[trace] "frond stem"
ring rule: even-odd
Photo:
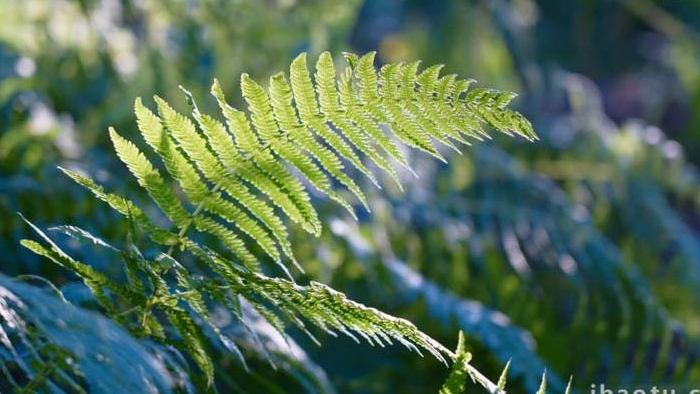
[[[209,192],[207,196],[200,201],[191,215],[186,225],[181,228],[177,235],[178,241],[174,244],[169,247],[167,254],[171,256],[174,251],[174,249],[177,244],[181,243],[186,233],[193,223],[195,219],[199,214],[204,207],[204,202],[213,194],[217,192],[222,188],[221,183],[217,183]]]
[[[478,369],[471,365],[472,364],[467,363],[466,367],[469,374],[472,379],[483,386],[490,394],[506,394],[506,391],[500,389],[496,383],[494,383],[481,373]]]

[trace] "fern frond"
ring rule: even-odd
[[[281,96],[277,98],[276,111],[273,115],[273,108],[270,98],[261,86],[256,83],[245,74],[241,78],[241,88],[251,114],[252,121],[261,140],[280,158],[296,167],[308,180],[312,185],[346,208],[349,212],[353,212],[352,208],[349,203],[332,189],[330,181],[320,168],[310,158],[303,154],[303,150],[289,135],[292,131],[301,129],[295,119],[294,109],[291,105],[291,95],[289,91],[285,92],[274,90]]]
[[[57,168],[77,183],[87,189],[99,200],[103,201],[120,214],[126,218],[136,223],[155,243],[165,246],[172,246],[177,244],[179,240],[176,234],[170,232],[154,224],[142,210],[133,202],[121,196],[111,193],[106,193],[103,187],[90,178],[74,171],[60,167]]]
[[[396,89],[406,111],[415,119],[419,126],[427,131],[429,135],[459,153],[461,153],[459,149],[449,140],[453,139],[468,146],[470,144],[460,136],[458,131],[450,123],[448,118],[441,118],[434,112],[435,104],[427,103],[419,97],[415,102],[412,98],[415,94],[415,83],[419,62],[414,62],[407,65],[400,64],[397,71],[398,73],[399,85]]]
[[[135,329],[137,333],[175,344],[192,358],[204,374],[209,386],[213,378],[213,367],[204,333],[213,333],[231,352],[239,350],[211,320],[209,301],[226,306],[233,315],[239,315],[241,297],[281,332],[291,323],[315,340],[310,330],[314,327],[334,335],[340,333],[381,346],[397,342],[416,352],[425,351],[442,361],[455,355],[408,322],[347,299],[345,295],[315,281],[305,286],[295,284],[282,259],[296,263],[282,214],[317,236],[322,226],[303,179],[355,216],[356,201],[369,210],[367,198],[350,171],[357,170],[379,186],[378,178],[370,169],[370,163],[400,184],[391,160],[409,168],[401,143],[443,158],[434,141],[456,149],[452,141],[467,142],[462,135],[486,134],[479,124],[488,123],[500,130],[532,137],[528,128],[505,106],[513,95],[482,91],[469,95],[467,84],[451,76],[440,78],[437,67],[421,80],[417,65],[389,64],[376,74],[373,52],[361,57],[346,55],[349,65],[338,81],[331,54],[325,53],[317,60],[313,78],[303,53],[292,62],[288,78],[283,72],[272,76],[267,90],[244,73],[241,77],[241,89],[249,114],[229,106],[216,80],[211,89],[226,123],[201,113],[192,95],[182,88],[192,107],[192,118],[179,113],[161,98],[155,97],[158,114],[145,107],[139,98],[134,107],[140,131],[147,145],[163,163],[164,174],[134,144],[110,128],[109,133],[118,156],[173,225],[172,229],[160,227],[132,201],[106,191],[92,180],[73,171],[62,170],[126,218],[158,245],[168,249],[151,262],[130,242],[124,250],[113,250],[124,263],[127,284],[116,283],[87,265],[72,259],[32,224],[49,246],[26,240],[23,244],[76,272],[88,285],[110,315]],[[291,280],[263,276],[253,245],[281,267]],[[233,261],[196,241],[189,228],[218,239],[235,257]],[[187,268],[171,256],[179,248],[190,263],[197,260],[198,266]],[[66,227],[67,234],[93,242],[98,238]],[[204,267],[214,278],[196,278],[189,270]],[[467,364],[473,378],[496,387]],[[113,298],[128,309],[119,313],[110,303]],[[123,316],[133,313],[138,316],[138,325]]]
[[[348,67],[341,75],[338,87],[340,102],[344,111],[344,114],[348,121],[355,124],[372,140],[389,156],[408,169],[410,169],[406,158],[399,147],[389,136],[385,134],[380,125],[362,106],[357,92],[357,88],[354,83],[353,72],[352,68]],[[346,53],[345,56],[349,63],[355,64],[357,62],[352,60],[352,55]]]
[[[374,116],[377,121],[390,125],[396,136],[407,145],[424,151],[444,162],[444,158],[436,148],[430,139],[428,132],[417,125],[415,119],[409,114],[404,112],[398,97],[398,77],[397,72],[398,64],[388,64],[383,67],[378,78],[374,68],[374,61],[375,53],[371,52],[358,59],[357,76],[359,81],[361,101],[365,108]]]
[[[202,301],[204,295],[228,305],[223,298],[226,290],[231,290],[251,303],[280,333],[284,333],[285,321],[290,322],[311,335],[304,322],[333,335],[342,333],[358,341],[358,336],[370,343],[382,346],[397,342],[416,352],[424,350],[443,362],[453,355],[450,351],[406,320],[394,317],[347,299],[345,295],[317,282],[304,286],[282,278],[273,278],[257,273],[232,268],[233,264],[217,253],[190,241],[185,245],[192,254],[219,274],[222,281],[213,280],[202,283],[194,281],[183,265],[164,254],[155,262],[145,261],[140,267],[154,283],[155,291],[142,305],[143,299],[132,295],[90,267],[87,274],[81,274],[80,268],[73,268],[91,288],[96,295],[104,294],[107,289],[144,312],[143,320],[152,314],[151,309],[161,309],[179,336],[184,350],[188,352],[210,380],[212,364],[208,355],[202,329],[178,303],[178,298],[186,302],[222,340],[219,329],[210,322],[208,308]],[[49,238],[36,227],[37,233],[51,246],[47,248],[34,241],[23,241],[26,245],[39,254],[61,261],[57,256],[63,256],[74,264],[81,264],[71,259]],[[165,272],[175,270],[178,288],[174,290],[155,270],[164,263]],[[128,255],[128,251],[121,251],[119,255]],[[114,314],[114,310],[110,308],[107,312]],[[101,279],[96,282],[93,277]],[[236,313],[235,307],[231,312]]]
[[[403,100],[400,100],[399,93],[399,83],[400,79],[399,72],[400,64],[387,64],[381,68],[380,75],[381,102],[387,114],[389,122],[399,138],[410,146],[417,148],[429,153],[441,161],[446,162],[446,160],[439,152],[431,140],[432,125],[428,122],[422,122],[423,118],[412,113],[407,108]],[[445,144],[454,148],[448,141],[441,139],[439,133],[435,132],[435,137]],[[363,64],[361,59],[360,64]],[[427,125],[430,129],[426,128]]]
[[[269,301],[281,311],[293,311],[295,315],[305,318],[314,325],[330,333],[340,332],[354,338],[353,333],[358,334],[371,344],[386,345],[396,341],[409,349],[419,352],[423,349],[445,363],[444,355],[451,355],[450,351],[445,348],[436,341],[420,331],[409,321],[391,316],[374,309],[347,299],[345,295],[317,282],[312,282],[307,286],[301,286],[280,278],[271,278],[256,274],[247,278],[252,285],[242,291],[254,300],[256,299]]]
[[[538,138],[532,126],[528,120],[520,114],[507,108],[507,106],[516,95],[513,93],[481,88],[483,89],[475,89],[467,93],[465,99],[458,99],[456,104],[463,105],[478,115],[482,121],[502,132],[507,134],[516,133],[530,140],[536,140]]]
[[[299,151],[294,154],[295,160],[294,164],[302,171],[317,188],[346,208],[354,216],[354,210],[349,202],[332,188],[330,181],[321,168],[325,169],[328,173],[349,188],[366,207],[366,198],[355,182],[343,171],[344,167],[341,161],[332,151],[318,143],[311,132],[307,128],[300,124],[292,104],[292,92],[283,74],[277,74],[270,79],[270,101],[277,121],[281,130],[288,139]],[[291,146],[285,146],[283,151],[288,151]],[[302,154],[305,150],[310,156]],[[320,167],[315,164],[313,160],[319,163]],[[298,161],[302,166],[296,165]]]
[[[449,376],[440,389],[438,394],[459,394],[467,392],[466,387],[466,380],[468,376],[472,381],[485,389],[490,394],[506,394],[501,388],[486,377],[480,371],[470,364],[472,355],[466,351],[466,341],[464,332],[460,330],[459,334],[457,348],[454,354],[453,361]]]
[[[49,231],[57,232],[62,233],[72,238],[76,239],[80,241],[88,241],[97,246],[103,247],[113,251],[119,250],[102,239],[93,235],[86,230],[76,226],[68,225],[62,225],[48,228]]]
[[[402,98],[407,101],[414,93],[414,86],[417,86],[418,92],[417,99],[412,106],[412,111],[419,111],[427,116],[427,119],[435,125],[439,127],[439,131],[444,136],[468,145],[469,143],[462,135],[473,137],[477,139],[481,139],[477,134],[472,132],[471,128],[465,125],[459,116],[453,116],[452,109],[447,103],[437,102],[432,102],[434,86],[440,67],[432,67],[427,69],[421,73],[421,80],[417,75],[419,63],[414,62],[403,67],[402,72]]]
[[[349,115],[349,107],[341,108],[341,102],[339,91],[336,87],[336,72],[332,57],[328,52],[322,52],[316,64],[316,89],[319,99],[321,113],[326,117],[327,121],[343,134],[347,140],[373,163],[389,175],[400,186],[398,175],[386,157],[382,156],[372,143],[372,136],[364,131],[362,126],[358,125],[356,120]],[[357,167],[376,185],[380,187],[373,173],[369,169]],[[341,77],[340,84],[347,84],[350,79]],[[373,134],[384,138],[384,134],[380,131]],[[385,139],[385,143],[395,147],[389,140]],[[347,90],[348,86],[339,88]]]
[[[160,116],[155,115],[137,99],[135,107],[140,130],[146,141],[162,159],[166,169],[195,208],[191,213],[176,199],[168,183],[136,147],[111,130],[110,134],[120,157],[166,215],[184,236],[190,226],[218,237],[250,268],[257,269],[242,235],[258,244],[266,254],[279,264],[283,255],[296,264],[288,238],[288,230],[273,207],[277,207],[289,218],[314,234],[319,234],[320,222],[303,185],[281,162],[291,164],[317,189],[355,215],[353,205],[333,184],[338,182],[369,210],[365,194],[347,171],[345,161],[379,186],[377,178],[364,163],[363,156],[399,183],[398,176],[388,159],[393,158],[403,165],[407,164],[397,145],[380,128],[388,125],[401,142],[444,160],[433,139],[457,150],[452,141],[467,142],[462,135],[478,136],[486,133],[480,124],[487,123],[502,131],[518,133],[532,139],[531,126],[517,122],[517,114],[505,108],[514,95],[491,90],[467,90],[472,80],[459,80],[453,75],[439,78],[440,67],[433,66],[418,74],[419,63],[384,65],[378,75],[374,67],[374,52],[361,56],[345,55],[350,64],[336,84],[336,70],[330,54],[324,52],[316,63],[315,82],[308,68],[306,54],[299,55],[290,65],[290,85],[284,73],[273,75],[267,91],[246,74],[241,75],[241,90],[251,116],[252,127],[245,114],[229,106],[226,102],[221,88],[215,80],[212,91],[226,120],[228,128],[215,119],[200,112],[191,94],[183,89],[193,108],[193,121],[172,109],[163,99],[155,98]],[[267,197],[272,204],[262,198],[257,192]]]
[[[58,265],[68,269],[76,273],[92,291],[100,305],[109,311],[113,309],[112,301],[107,293],[108,291],[126,297],[134,297],[128,290],[103,274],[95,270],[90,266],[75,260],[64,252],[39,228],[22,216],[20,217],[48,244],[48,248],[32,240],[22,240],[21,245],[37,254],[45,257]]]
[[[160,119],[137,100],[135,106],[140,129],[147,143],[158,153],[170,174],[179,184],[189,199],[200,208],[234,225],[257,242],[265,252],[278,262],[280,257],[274,241],[260,225],[240,208],[224,198],[218,190],[222,188],[220,183],[209,189],[195,168],[187,159],[174,145],[175,143],[161,123]],[[186,230],[192,223],[200,231],[209,233],[217,237],[230,249],[249,267],[255,268],[259,264],[237,234],[209,217],[201,214],[196,210],[191,214],[187,213],[187,220],[178,224],[178,228]],[[170,132],[187,139],[192,143],[198,137],[193,129],[188,137],[184,137],[180,134],[174,112],[171,110],[169,119],[173,128],[177,130]],[[210,166],[205,165],[206,160],[194,161],[209,170],[213,163],[209,162]],[[180,122],[190,122],[180,116]],[[162,101],[157,100],[163,105]]]

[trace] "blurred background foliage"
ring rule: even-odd
[[[535,391],[542,369],[548,369],[552,389],[560,389],[571,373],[578,388],[587,389],[591,383],[682,386],[699,381],[700,289],[700,90],[700,2],[680,0],[449,0],[441,1],[201,0],[0,0],[0,271],[9,276],[36,274],[53,281],[75,305],[91,308],[75,278],[21,249],[18,242],[29,233],[16,211],[44,226],[70,222],[114,240],[125,237],[124,223],[58,172],[56,165],[88,171],[109,188],[139,194],[112,152],[105,129],[113,125],[127,136],[136,132],[132,108],[134,97],[157,95],[186,109],[178,84],[189,88],[205,108],[215,106],[205,93],[216,76],[230,97],[238,97],[238,76],[244,71],[260,79],[284,68],[300,51],[377,51],[381,62],[422,59],[425,64],[444,63],[448,71],[478,79],[484,85],[521,93],[517,104],[533,122],[542,140],[535,145],[501,138],[452,157],[449,165],[411,157],[419,177],[403,174],[407,192],[387,188],[372,195],[373,213],[355,222],[331,205],[323,206],[326,228],[320,241],[296,233],[297,254],[312,279],[326,283],[357,300],[413,321],[418,327],[451,347],[458,327],[466,331],[476,364],[489,376],[497,376],[505,363],[512,358],[511,392]],[[448,373],[436,360],[419,358],[398,348],[377,350],[343,339],[327,339],[320,348],[302,338],[288,346],[273,334],[261,335],[268,346],[250,338],[242,328],[232,326],[230,332],[250,354],[249,373],[221,348],[216,386],[222,391],[434,392]],[[110,261],[89,248],[67,242],[67,247],[102,270],[115,270]],[[31,298],[33,293],[2,278],[0,285]],[[255,354],[275,353],[276,369]],[[124,348],[124,352],[163,352],[147,343],[145,350]]]

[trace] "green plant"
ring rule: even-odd
[[[19,392],[32,393],[48,387],[55,391],[60,389],[70,392],[85,392],[82,387],[87,386],[94,392],[141,391],[146,387],[147,392],[162,392],[170,390],[173,378],[169,372],[184,374],[182,366],[161,346],[149,341],[135,339],[113,322],[95,313],[82,310],[72,305],[61,296],[57,297],[23,283],[16,282],[0,274],[0,311],[3,317],[0,321],[0,337],[2,341],[2,362],[0,366],[0,389],[20,385],[21,379],[28,379]]]
[[[193,109],[193,121],[156,96],[157,116],[136,99],[135,108],[139,129],[147,145],[159,156],[168,175],[162,175],[136,145],[110,128],[110,135],[117,154],[160,210],[152,216],[149,210],[120,195],[110,193],[87,176],[68,169],[61,170],[127,219],[130,229],[123,247],[117,248],[82,229],[68,225],[54,229],[80,241],[88,241],[112,253],[123,265],[126,279],[102,273],[68,255],[40,229],[27,221],[44,242],[24,240],[22,245],[77,274],[90,289],[102,310],[136,336],[149,337],[184,351],[205,375],[197,384],[210,387],[216,375],[206,335],[212,335],[245,363],[237,344],[225,335],[212,317],[212,305],[223,306],[245,325],[241,302],[248,303],[281,334],[291,324],[317,342],[308,325],[332,334],[338,332],[382,346],[396,341],[415,351],[424,350],[441,360],[458,357],[408,322],[346,299],[344,295],[318,282],[298,286],[289,265],[304,273],[292,250],[283,216],[318,237],[323,221],[311,202],[313,193],[306,183],[345,208],[352,217],[358,203],[370,210],[366,196],[353,178],[356,170],[379,186],[377,168],[401,185],[392,161],[409,168],[402,144],[445,160],[433,140],[458,151],[454,144],[489,138],[484,124],[510,135],[514,133],[533,141],[537,138],[528,120],[506,107],[516,95],[489,89],[469,89],[472,82],[452,75],[439,77],[441,66],[431,66],[418,73],[419,63],[385,65],[377,75],[374,66],[374,52],[364,56],[344,55],[349,65],[337,80],[332,56],[324,52],[318,59],[313,81],[303,53],[290,64],[290,84],[282,72],[271,77],[268,92],[244,73],[241,78],[241,90],[251,116],[228,105],[218,81],[211,86],[226,123],[201,113],[191,94],[183,89]],[[276,270],[288,278],[270,276]],[[226,247],[217,252],[217,242]],[[387,125],[394,135],[384,132]]]

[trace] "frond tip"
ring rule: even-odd
[[[471,353],[466,351],[466,342],[464,333],[461,330],[459,333],[457,349],[456,348],[454,362],[449,375],[447,379],[439,391],[439,394],[460,394],[465,391],[466,381],[469,374],[468,364],[471,360]]]
[[[500,390],[505,390],[506,383],[509,370],[511,364],[511,360],[508,360],[498,380],[497,385]]]
[[[545,370],[542,375],[541,383],[539,388],[536,394],[546,394],[547,392],[547,383],[546,370]]]

